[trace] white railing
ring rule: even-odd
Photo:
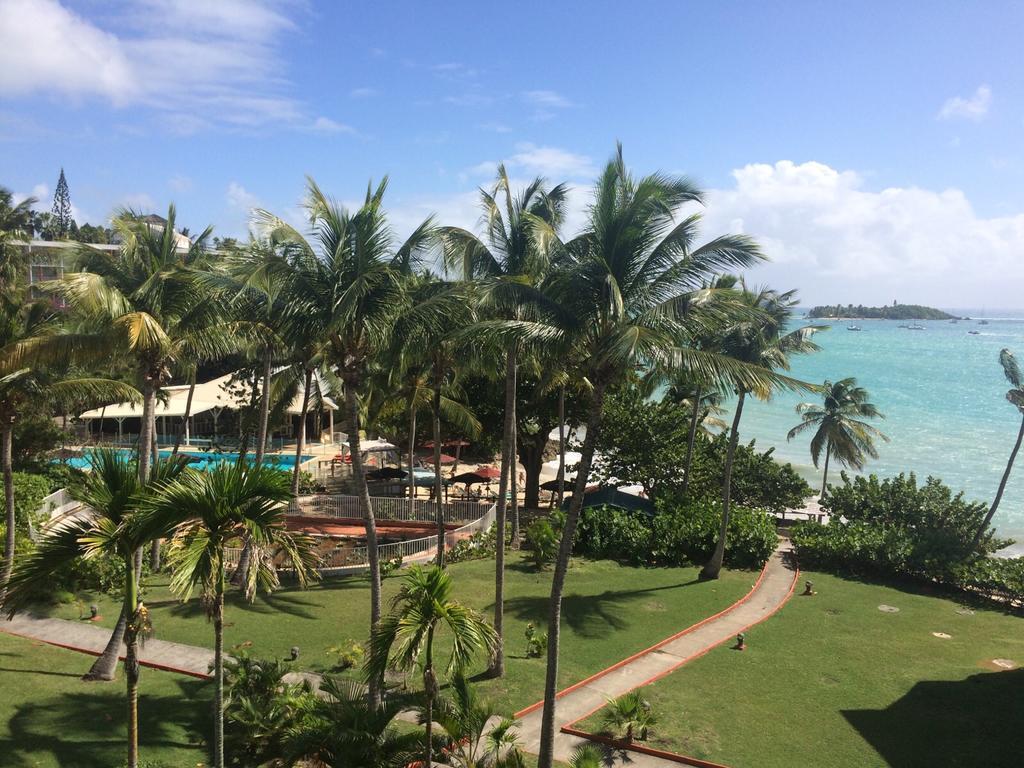
[[[42,526],[44,530],[55,522],[63,519],[69,515],[75,513],[83,507],[82,503],[72,498],[66,489],[60,489],[44,497],[34,517],[43,521]],[[34,538],[36,532],[30,528],[30,535]]]
[[[299,497],[292,503],[289,512],[294,514],[323,517],[362,519],[363,514],[358,497],[346,495],[321,495]],[[437,506],[435,501],[414,500],[398,497],[370,497],[375,517],[379,520],[433,522],[437,520]],[[487,507],[474,501],[455,500],[442,503],[443,523],[448,524],[477,520],[486,511]]]
[[[404,561],[436,553],[438,536],[435,535],[377,546],[379,562],[386,562],[400,558]],[[457,542],[468,538],[474,534],[486,530],[494,523],[496,506],[492,505],[481,517],[445,534],[445,551],[450,550]],[[326,556],[323,569],[348,566],[367,566],[369,563],[367,546],[350,548],[342,548]]]

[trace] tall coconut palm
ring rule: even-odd
[[[1006,379],[1011,385],[1005,396],[1008,402],[1016,408],[1022,419],[1018,434],[992,504],[977,532],[972,543],[972,548],[977,548],[995,515],[1001,500],[1012,469],[1024,438],[1024,377],[1017,359],[1009,349],[1003,348],[1000,352],[999,361]]]
[[[854,377],[848,377],[836,382],[825,381],[822,388],[824,396],[824,403],[801,403],[796,406],[796,412],[802,416],[802,422],[788,432],[787,441],[809,430],[815,430],[809,447],[813,463],[817,468],[823,451],[825,456],[821,496],[826,494],[829,462],[832,457],[844,466],[859,470],[863,468],[867,458],[877,458],[878,453],[874,443],[875,438],[888,441],[888,437],[863,419],[884,418],[875,405],[869,402],[867,389],[858,386]]]
[[[10,189],[0,186],[0,284],[6,288],[14,286],[23,280],[21,272],[24,267],[22,259],[18,258],[18,250],[15,242],[29,240],[32,233],[32,206],[38,201],[33,197],[28,197],[15,205]]]
[[[548,232],[556,237],[564,219],[568,187],[562,183],[549,189],[544,178],[537,177],[518,193],[514,193],[504,164],[498,166],[496,181],[490,190],[479,190],[483,238],[463,229],[448,227],[440,229],[446,264],[465,280],[480,282],[483,309],[493,316],[514,321],[526,316],[530,305],[542,298],[536,289],[547,275],[550,265]],[[499,642],[490,668],[494,676],[504,675],[503,628],[506,500],[510,485],[514,487],[516,468],[516,380],[518,341],[511,339],[502,345],[505,359],[505,410],[501,473],[496,513],[497,552],[494,624]]]
[[[425,703],[423,720],[425,725],[425,765],[432,766],[433,732],[433,708],[440,689],[434,665],[434,644],[439,630],[446,629],[451,647],[444,671],[451,677],[465,670],[476,652],[491,652],[496,641],[495,631],[480,615],[451,598],[452,580],[450,573],[442,568],[414,565],[402,576],[402,585],[392,601],[392,611],[371,633],[370,652],[365,669],[367,681],[381,679],[388,668],[407,671],[419,665],[422,669]]]
[[[72,561],[107,555],[116,557],[122,563],[124,583],[122,612],[127,618],[124,636],[126,648],[125,660],[128,712],[127,766],[138,767],[138,698],[139,676],[138,645],[148,628],[148,613],[139,596],[140,584],[135,565],[135,552],[168,530],[139,514],[138,510],[153,486],[141,486],[134,460],[122,453],[101,449],[90,456],[90,471],[80,485],[72,487],[71,496],[91,509],[90,517],[80,517],[65,523],[43,536],[36,548],[17,569],[11,582],[10,601],[4,607],[11,615],[32,597],[37,588],[52,579],[54,573]],[[154,480],[164,482],[173,479],[184,467],[184,462],[164,461],[154,468]]]
[[[806,326],[791,331],[787,330],[792,320],[796,304],[795,291],[780,292],[767,288],[751,290],[742,285],[741,299],[755,314],[736,323],[727,329],[720,343],[722,352],[732,358],[767,372],[790,369],[790,356],[819,350],[811,339],[814,333],[823,330],[825,326]],[[737,399],[731,427],[724,470],[721,519],[715,549],[699,575],[705,579],[717,579],[723,564],[728,528],[731,512],[731,486],[733,463],[739,436],[739,426],[746,397],[751,394],[766,401],[779,386],[778,381],[768,380],[760,386],[750,387],[741,382],[733,383]]]
[[[47,371],[47,364],[60,363],[59,353],[45,343],[60,333],[58,319],[46,303],[27,301],[23,290],[0,293],[0,441],[5,504],[5,536],[3,570],[0,580],[0,605],[14,564],[15,550],[15,500],[13,478],[13,449],[14,429],[18,419],[31,409],[53,404],[88,403],[99,405],[112,400],[138,401],[139,394],[134,388],[121,382],[99,378],[60,379]]]
[[[539,766],[551,768],[553,755],[555,693],[557,689],[562,597],[575,535],[593,459],[606,391],[624,374],[669,359],[715,383],[734,378],[749,386],[765,386],[770,374],[713,353],[680,346],[687,339],[686,328],[675,318],[672,308],[682,295],[696,290],[715,273],[751,265],[761,258],[757,245],[745,236],[723,236],[698,247],[693,246],[699,215],[675,220],[681,205],[701,201],[701,193],[689,180],[657,174],[637,179],[626,169],[620,147],[598,181],[586,231],[560,249],[559,265],[549,289],[556,312],[545,323],[494,324],[493,331],[538,342],[570,343],[581,361],[580,369],[591,385],[581,457],[556,561],[549,604],[547,664]]]
[[[226,548],[243,537],[250,543],[252,560],[244,587],[245,596],[251,601],[258,588],[269,592],[279,586],[278,565],[289,568],[303,588],[316,575],[313,545],[307,537],[289,532],[285,526],[285,514],[290,494],[287,475],[272,467],[223,462],[205,471],[187,470],[174,480],[160,486],[146,508],[156,526],[174,529],[167,558],[172,571],[170,588],[186,601],[198,587],[209,607],[214,627],[214,674],[215,696],[214,759],[215,768],[224,768],[224,673],[223,634]]]
[[[387,351],[396,320],[409,305],[402,279],[433,239],[433,226],[431,218],[420,224],[403,244],[395,244],[382,203],[388,180],[368,189],[362,207],[352,213],[325,195],[310,178],[305,206],[311,232],[309,240],[284,221],[264,211],[257,212],[265,235],[274,243],[294,246],[298,251],[293,260],[296,290],[291,311],[315,316],[328,350],[328,359],[343,383],[353,480],[365,522],[371,589],[371,624],[375,626],[381,618],[381,585],[376,523],[369,496],[361,449],[359,401],[374,357]],[[371,700],[379,704],[379,682],[370,680]]]

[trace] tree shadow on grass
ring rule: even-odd
[[[891,768],[910,768],[918,766],[1019,766],[1024,745],[1021,725],[1024,721],[1024,668],[1011,671],[980,673],[958,681],[925,681],[915,684],[908,693],[886,708],[879,710],[844,710],[842,715],[882,757]]]
[[[228,622],[233,611],[240,611],[250,613],[270,615],[282,613],[298,618],[315,619],[323,615],[324,606],[318,602],[301,596],[296,592],[277,592],[268,594],[258,594],[251,603],[247,602],[241,594],[233,593],[226,598],[225,612]],[[163,605],[170,604],[170,614],[178,618],[205,618],[208,611],[200,599],[194,597],[187,602],[173,601],[162,601]]]
[[[619,615],[624,607],[640,597],[660,592],[681,589],[701,583],[698,579],[686,583],[632,590],[608,591],[595,595],[568,594],[563,597],[561,614],[563,620],[575,634],[585,638],[605,637],[609,629],[620,630],[627,628],[627,624]],[[512,597],[505,601],[505,610],[520,620],[542,625],[546,623],[550,601],[549,596]]]
[[[33,700],[15,705],[13,713],[5,726],[9,737],[0,739],[0,752],[5,766],[37,766],[48,759],[57,765],[81,768],[106,768],[122,764],[126,755],[126,708],[123,683],[114,687],[88,683],[60,692],[50,690]],[[151,694],[145,691],[147,674],[143,672],[139,703],[140,753],[144,759],[149,751],[160,750],[151,757],[156,763],[179,764],[206,763],[206,749],[196,745],[208,742],[212,719],[210,710],[212,687],[208,682],[175,678],[171,686],[161,686],[178,689],[169,693]],[[172,760],[166,750],[175,750]],[[28,676],[38,673],[22,671]]]

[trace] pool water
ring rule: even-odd
[[[178,455],[190,458],[190,466],[203,470],[217,463],[224,462],[236,462],[241,454],[235,453],[200,453],[184,451],[180,451]],[[262,465],[291,470],[295,466],[296,458],[294,454],[265,456]],[[91,466],[88,456],[81,456],[68,458],[62,462],[69,466],[80,469],[87,469]],[[158,454],[161,459],[169,459],[173,453],[168,450]],[[314,457],[310,455],[302,455],[300,462],[304,463]],[[120,452],[134,455],[135,451],[130,449],[116,449]]]

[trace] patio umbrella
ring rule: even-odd
[[[480,467],[474,473],[489,480],[499,479],[501,476],[501,470],[492,466],[486,466]]]
[[[440,463],[443,465],[448,465],[456,463],[457,459],[453,456],[445,454],[440,454]],[[430,464],[434,464],[434,457],[432,454],[427,456],[422,457],[423,461]]]
[[[455,476],[451,480],[452,483],[463,483],[467,485],[478,483],[488,482],[488,479],[475,472],[466,472]]]

